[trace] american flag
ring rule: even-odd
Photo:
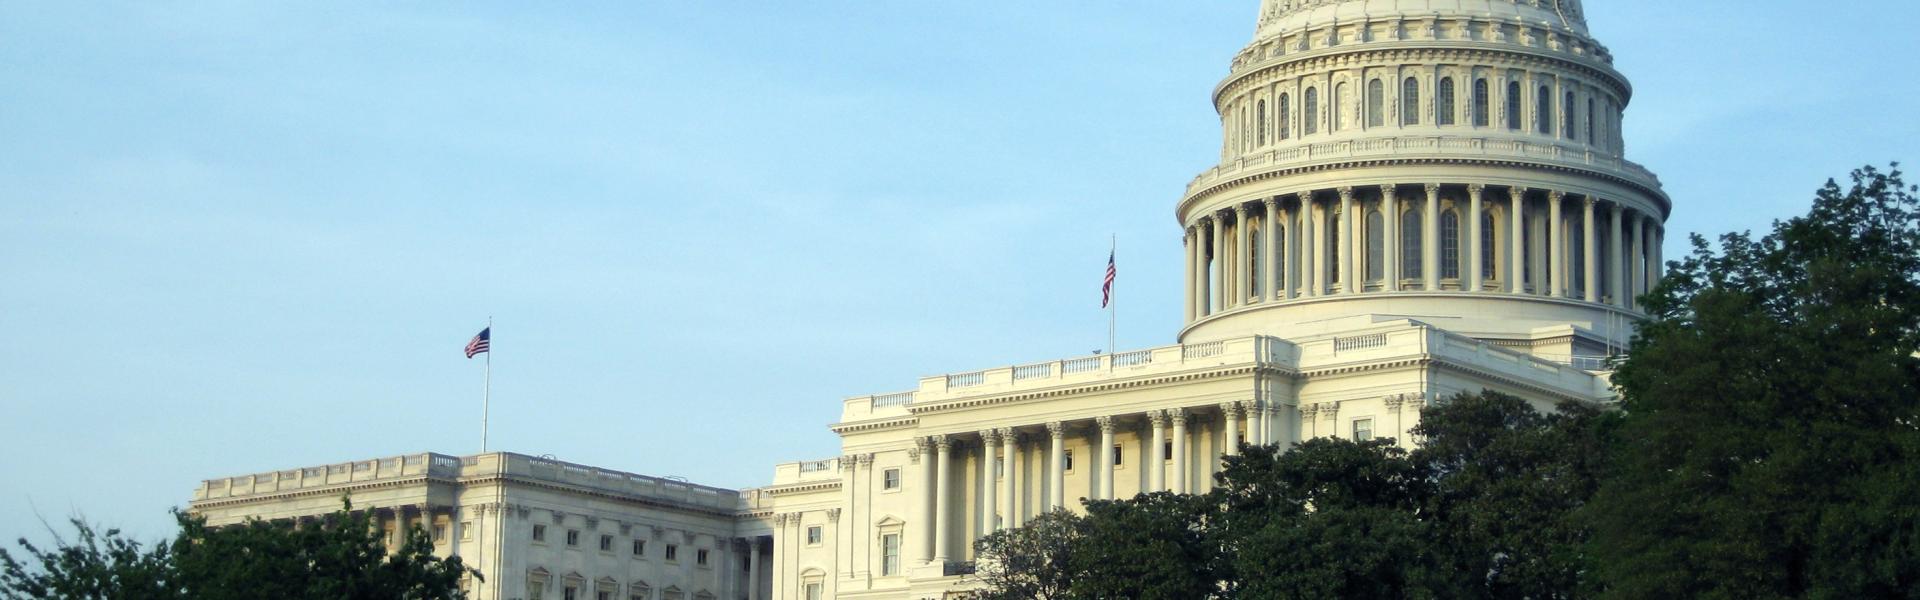
[[[490,351],[490,326],[477,333],[467,345],[465,349],[466,357],[470,359],[481,353],[486,353]]]
[[[1106,308],[1111,304],[1113,287],[1116,279],[1117,273],[1114,254],[1110,253],[1109,262],[1107,267],[1103,285],[1103,295],[1102,308]]]

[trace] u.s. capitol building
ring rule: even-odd
[[[1174,206],[1185,258],[1185,325],[1172,346],[925,377],[907,391],[850,397],[832,431],[842,439],[842,457],[777,465],[772,486],[727,490],[514,454],[406,456],[211,480],[195,491],[192,509],[220,525],[250,517],[299,520],[336,509],[344,492],[389,528],[419,525],[432,533],[441,552],[460,555],[486,577],[469,585],[479,600],[937,598],[965,588],[975,539],[1083,498],[1121,498],[1148,491],[1202,492],[1239,443],[1288,445],[1316,436],[1407,438],[1426,402],[1460,392],[1499,390],[1541,403],[1611,401],[1604,357],[1619,350],[1642,314],[1633,299],[1660,279],[1662,226],[1672,207],[1654,174],[1625,159],[1620,119],[1632,90],[1604,47],[1590,35],[1578,0],[1265,0],[1255,34],[1212,94],[1224,134],[1219,164],[1197,175]]]

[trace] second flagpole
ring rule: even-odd
[[[1115,351],[1115,332],[1117,309],[1117,275],[1110,285],[1108,308],[1109,308],[1109,340],[1107,353],[1111,356]],[[1110,238],[1110,261],[1114,263],[1110,268],[1117,269],[1117,234],[1113,234]]]
[[[489,418],[490,410],[490,382],[491,360],[492,353],[490,340],[491,334],[492,319],[490,315],[486,330],[488,337],[488,347],[483,387],[483,427],[481,453],[486,454],[488,445]]]

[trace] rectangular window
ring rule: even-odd
[[[529,580],[527,587],[527,600],[544,600],[544,587],[545,581],[537,580]]]
[[[677,545],[672,544],[668,544],[665,548],[664,556],[667,561],[677,561]]]
[[[611,600],[611,592],[605,591],[596,591],[596,600]]]
[[[534,542],[541,542],[545,541],[546,531],[546,526],[537,524],[533,526],[531,537]]]
[[[563,600],[578,600],[578,588],[572,586],[568,586],[563,589]]]
[[[900,534],[896,533],[882,535],[883,557],[881,568],[883,576],[900,575]]]
[[[600,539],[599,549],[602,551],[611,552],[613,545],[613,536],[609,535],[602,535]]]
[[[470,521],[462,521],[460,524],[461,533],[460,538],[463,541],[471,541],[473,535]]]
[[[895,490],[900,489],[901,479],[901,470],[897,468],[883,470],[883,489],[888,490]]]
[[[632,554],[637,557],[643,557],[645,554],[645,548],[646,542],[643,540],[633,540],[632,545]]]
[[[1064,453],[1064,460],[1063,471],[1074,471],[1074,456],[1072,450],[1066,450]]]
[[[432,529],[432,538],[435,543],[444,543],[446,540],[447,526],[444,524],[435,524]]]
[[[1174,450],[1172,440],[1163,441],[1163,456],[1166,461],[1171,462],[1174,458]]]
[[[698,549],[696,552],[696,564],[703,567],[709,565],[709,551],[706,549]]]
[[[1371,418],[1353,420],[1353,441],[1368,441],[1373,439],[1373,422]]]
[[[576,547],[579,545],[579,530],[567,530],[565,541],[567,546]]]
[[[1115,445],[1113,449],[1114,457],[1114,465],[1119,466],[1124,465],[1125,457],[1122,445]]]
[[[819,583],[808,583],[805,587],[805,596],[806,600],[822,600],[823,586]]]
[[[822,527],[816,525],[807,527],[806,534],[806,541],[808,545],[818,545],[822,543],[823,539],[823,532]]]
[[[395,546],[396,532],[392,527],[384,530],[384,544],[388,546]]]

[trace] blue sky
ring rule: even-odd
[[[482,367],[458,351],[491,315],[496,319],[493,448],[726,486],[764,485],[775,463],[837,454],[829,424],[846,396],[909,390],[920,376],[1083,354],[1106,342],[1097,291],[1110,234],[1120,237],[1120,346],[1170,344],[1179,322],[1179,233],[1171,211],[1186,181],[1217,157],[1218,129],[1207,95],[1253,30],[1254,2],[733,2],[483,3],[0,3],[0,332],[0,539],[39,534],[39,520],[78,514],[149,537],[170,533],[167,508],[184,504],[199,479],[424,451],[476,452]],[[1861,164],[1920,158],[1914,3],[1588,0],[1591,24],[1638,89],[1626,121],[1629,157],[1659,172],[1678,207],[1670,233],[1756,228],[1802,210],[1816,185]]]

